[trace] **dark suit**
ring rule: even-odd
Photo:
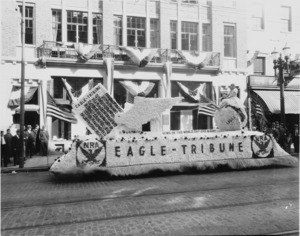
[[[19,163],[20,158],[22,154],[21,151],[22,145],[21,147],[22,143],[21,140],[19,136],[15,135],[14,137],[13,135],[12,142],[12,146],[14,161],[14,165],[18,165]]]
[[[10,133],[8,133],[4,135],[4,138],[7,146],[6,147],[7,154],[8,158],[12,157],[13,156],[12,151],[12,141],[13,135]]]
[[[1,149],[1,164],[2,166],[2,161],[3,159],[3,163],[4,167],[7,167],[8,161],[7,151],[7,147],[4,136],[2,133],[0,137]]]
[[[299,129],[294,129],[292,133],[292,138],[294,145],[294,151],[295,153],[299,153]]]

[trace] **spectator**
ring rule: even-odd
[[[1,140],[0,138],[1,146],[1,165],[3,165],[5,167],[7,167],[8,162],[7,151],[7,147],[6,142],[4,137],[4,133],[5,132],[1,131],[1,138],[0,136]],[[3,161],[3,164],[2,163]]]
[[[13,136],[12,141],[12,146],[14,161],[14,165],[18,165],[20,160],[21,154],[22,156],[21,150],[23,143],[20,138],[20,130],[18,129],[15,136]]]
[[[33,131],[35,135],[36,139],[35,137],[35,154],[40,154],[40,141],[39,137],[40,129],[38,124],[36,125],[35,126],[35,127]]]
[[[7,129],[7,132],[4,136],[4,137],[6,144],[6,150],[8,159],[8,163],[11,163],[10,158],[13,157],[12,150],[12,139],[13,135],[11,134],[11,130],[9,129]]]
[[[277,122],[273,122],[272,125],[272,132],[273,136],[278,144],[279,141],[279,134],[280,136],[279,131],[279,125],[278,120]]]
[[[47,156],[48,147],[49,135],[47,131],[44,127],[43,125],[42,128],[40,131],[39,137],[41,144],[41,149],[42,153],[40,153],[44,156]]]
[[[24,135],[26,142],[26,158],[32,158],[33,153],[35,149],[35,137],[36,139],[34,132],[32,132],[32,128],[31,125],[28,125],[27,128],[27,130],[24,134]]]
[[[292,139],[294,146],[294,151],[295,153],[299,153],[299,128],[298,124],[294,124],[294,128],[292,134]]]
[[[283,123],[281,123],[279,129],[279,143],[282,148],[286,151],[288,151],[288,132],[286,128]]]

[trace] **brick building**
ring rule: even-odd
[[[34,0],[26,1],[25,60],[25,91],[26,95],[25,114],[25,124],[45,126],[54,142],[73,139],[74,135],[85,133],[87,128],[80,123],[72,123],[72,99],[79,97],[98,83],[102,83],[122,106],[131,99],[133,95],[125,84],[137,88],[136,94],[141,92],[148,97],[174,97],[180,95],[184,97],[183,101],[164,114],[164,130],[206,129],[214,128],[214,122],[208,107],[199,108],[197,99],[193,99],[193,93],[200,94],[218,103],[222,94],[228,92],[228,86],[233,83],[238,87],[240,99],[245,102],[247,97],[247,44],[247,5],[243,1],[229,0],[216,0],[210,1],[198,0],[102,0]],[[18,95],[20,90],[21,64],[21,33],[20,26],[22,1],[4,0],[2,4],[2,17],[1,40],[2,44],[1,77],[1,98],[0,103],[2,118],[2,130],[14,123],[18,123],[19,111]],[[146,49],[136,53],[139,61],[130,58],[130,52],[137,47]],[[60,115],[50,111],[49,105],[55,106],[62,111]]]

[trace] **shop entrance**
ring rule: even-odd
[[[37,123],[39,126],[39,114],[35,111],[26,111],[24,117],[24,123],[27,128],[27,125],[31,125],[33,129]]]

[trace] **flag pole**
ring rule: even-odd
[[[25,49],[25,10],[26,12],[25,5],[25,0],[23,0],[22,3],[22,11],[21,30],[22,45],[21,66],[21,85],[20,104],[20,139],[22,144],[21,147],[21,154],[19,162],[19,168],[24,168],[24,159],[25,153],[24,140],[24,103],[25,103],[24,99],[25,75],[25,57],[24,53]]]

